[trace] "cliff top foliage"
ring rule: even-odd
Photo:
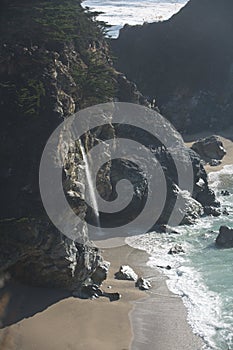
[[[46,93],[44,83],[45,72],[52,71],[56,57],[66,66],[66,76],[74,82],[76,87],[68,87],[64,80],[57,83],[58,89],[64,90],[66,94],[70,95],[79,108],[107,101],[113,97],[115,92],[115,80],[109,57],[108,50],[105,42],[104,35],[108,27],[104,22],[97,20],[99,12],[90,12],[88,8],[82,8],[80,0],[2,0],[0,14],[0,58],[4,68],[2,71],[0,87],[3,91],[4,98],[12,101],[11,105],[20,115],[33,116],[39,116],[43,112],[43,103]],[[60,56],[54,56],[51,52],[57,52]]]
[[[101,21],[97,21],[98,12],[91,12],[86,8],[82,8],[80,0],[33,0],[35,1],[23,0],[19,1],[15,0],[3,0],[1,7],[0,28],[1,36],[0,40],[3,44],[6,39],[12,43],[28,45],[49,45],[50,49],[52,44],[58,44],[66,43],[70,41],[74,41],[77,48],[80,50],[84,48],[88,40],[101,40],[105,32],[107,27],[105,23]]]
[[[82,8],[80,0],[0,0],[0,112],[1,118],[0,141],[0,155],[3,165],[0,176],[0,190],[5,203],[1,208],[1,217],[20,217],[37,216],[44,212],[41,204],[38,186],[39,165],[42,152],[49,136],[61,121],[81,108],[110,101],[115,97],[118,86],[117,75],[112,66],[104,36],[107,28],[104,23],[97,20],[97,13],[92,13],[87,9]]]

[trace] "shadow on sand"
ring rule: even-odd
[[[16,282],[9,282],[7,285],[0,289],[0,330],[6,327],[16,323],[23,319],[31,317],[39,312],[41,312],[59,301],[67,298],[71,296],[71,294],[69,291],[56,289],[48,288],[31,287],[20,284]]]

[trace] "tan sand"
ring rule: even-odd
[[[193,334],[186,320],[186,311],[180,298],[172,295],[168,290],[162,275],[155,270],[146,267],[147,254],[125,245],[126,246],[103,250],[104,257],[111,262],[110,275],[103,285],[103,289],[107,292],[118,292],[123,296],[119,301],[111,302],[106,298],[100,298],[96,300],[82,300],[69,296],[68,292],[39,288],[32,288],[16,285],[3,289],[0,297],[0,309],[3,328],[0,332],[0,350],[67,350],[126,350],[131,349],[181,350],[198,349],[199,340]],[[119,281],[114,279],[113,275],[118,269],[121,264],[128,264],[134,267],[135,271],[140,274],[143,268],[143,274],[150,277],[154,286],[149,295],[137,289],[132,281]],[[141,333],[145,334],[146,340],[142,342]]]
[[[17,315],[13,316],[9,315],[9,310],[7,317],[3,318],[3,324],[14,323],[4,329],[0,330],[0,349],[47,350],[63,350],[67,349],[74,350],[96,350],[100,349],[107,350],[124,350],[128,349],[132,335],[128,314],[132,307],[131,301],[144,296],[144,293],[135,288],[134,282],[128,281],[118,281],[113,278],[113,274],[119,269],[120,264],[127,263],[127,257],[134,249],[125,246],[113,249],[108,249],[104,254],[106,258],[112,262],[110,273],[108,280],[104,282],[103,289],[107,292],[119,292],[123,297],[118,301],[110,302],[108,298],[103,297],[96,300],[81,300],[77,298],[70,297],[64,292],[58,292],[53,290],[36,288],[21,288],[20,292],[24,293],[14,306]],[[27,314],[27,303],[33,304],[30,311],[30,306]],[[0,303],[3,304],[7,298],[3,296]],[[17,293],[15,292],[13,297],[17,298]],[[108,286],[112,287],[110,290]],[[40,298],[44,299],[42,302]]]
[[[180,298],[169,292],[162,274],[145,266],[148,256],[143,252],[125,245],[121,247],[103,249],[104,258],[112,263],[109,276],[102,286],[106,292],[118,292],[123,296],[119,301],[111,302],[106,298],[101,298],[97,300],[82,300],[72,297],[67,292],[50,289],[36,288],[31,288],[14,284],[0,290],[0,317],[2,329],[0,329],[0,350],[9,350],[104,350],[197,350],[201,349],[202,343],[198,337],[194,335],[187,322],[187,312]],[[121,264],[130,264],[139,274],[143,271],[144,276],[150,277],[154,288],[148,293],[140,291],[134,287],[134,282],[126,281],[118,281],[113,278],[115,273]],[[230,130],[224,133],[219,133],[227,152],[220,166],[216,167],[206,166],[207,171],[218,171],[225,165],[233,163],[233,134]],[[185,137],[186,144],[190,146],[194,140],[209,135],[204,133]]]
[[[220,165],[219,166],[215,166],[205,165],[205,168],[207,172],[213,172],[221,170],[225,165],[232,165],[233,163],[233,129],[232,127],[227,130],[223,131],[216,132],[215,135],[218,135],[223,143],[224,147],[225,148],[227,153],[226,154],[222,160]],[[184,136],[185,143],[188,147],[192,147],[193,142],[200,138],[210,136],[214,133],[208,132],[203,132],[196,134],[192,135]]]

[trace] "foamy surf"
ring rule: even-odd
[[[132,0],[127,1],[117,0],[106,1],[94,0],[87,0],[83,2],[83,6],[91,7],[89,9],[100,12],[104,12],[98,18],[99,20],[104,21],[113,27],[109,30],[109,35],[112,37],[117,37],[121,28],[126,24],[134,25],[141,24],[145,22],[151,23],[151,22],[167,20],[174,14],[178,12],[188,1],[186,0],[167,1],[157,0],[148,0],[144,1]]]
[[[211,217],[207,217],[201,218],[194,226],[181,226],[176,229],[180,234],[172,234],[168,235],[154,232],[141,236],[129,237],[126,242],[133,247],[145,250],[151,255],[148,264],[154,268],[159,268],[156,266],[171,266],[171,270],[161,269],[169,278],[167,281],[168,288],[174,293],[180,296],[188,311],[188,321],[192,328],[195,334],[201,336],[205,343],[204,350],[233,350],[233,266],[232,262],[233,254],[233,249],[217,249],[214,244],[220,225],[227,225],[233,228],[233,166],[229,165],[224,167],[220,172],[209,173],[209,180],[212,188],[217,192],[218,198],[222,204],[229,212],[229,216]],[[184,254],[174,255],[169,255],[168,250],[176,244],[181,244],[185,252]],[[221,195],[221,190],[229,190],[230,196],[224,196]]]

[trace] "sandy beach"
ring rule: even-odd
[[[105,260],[112,262],[108,278],[103,284],[102,289],[107,293],[118,292],[122,295],[120,300],[112,302],[105,296],[95,300],[82,300],[71,296],[69,292],[60,290],[27,287],[16,283],[11,283],[0,290],[0,319],[1,323],[0,336],[0,350],[66,350],[130,350],[200,350],[203,344],[200,338],[194,335],[187,321],[187,311],[180,298],[169,291],[166,284],[166,280],[163,274],[147,266],[148,255],[144,252],[125,245],[117,248],[105,248],[101,250]],[[139,274],[150,279],[153,288],[147,293],[135,288],[134,282],[128,281],[121,281],[114,279],[114,274],[122,264],[128,264]],[[213,171],[220,170],[223,165],[232,164],[233,150],[232,133],[221,135],[227,154],[219,167],[207,167],[207,171]],[[196,135],[185,140],[189,146],[201,135]]]
[[[29,350],[39,349],[54,350],[62,350],[66,349],[79,350],[85,349],[92,350],[105,349],[113,350],[140,349],[156,349],[160,350],[183,349],[197,350],[198,338],[194,336],[186,321],[186,311],[180,298],[173,295],[167,289],[164,277],[157,271],[146,267],[147,254],[126,245],[118,248],[104,249],[103,254],[106,260],[111,261],[111,267],[108,279],[103,283],[103,289],[107,292],[119,292],[122,296],[119,301],[110,302],[108,298],[102,297],[96,300],[83,300],[72,297],[66,291],[38,288],[32,288],[13,283],[1,290],[1,314],[0,349],[14,350],[18,349]],[[149,293],[141,291],[135,287],[133,281],[119,281],[114,279],[114,274],[121,264],[128,264],[134,267],[136,272],[150,278],[153,287]]]

